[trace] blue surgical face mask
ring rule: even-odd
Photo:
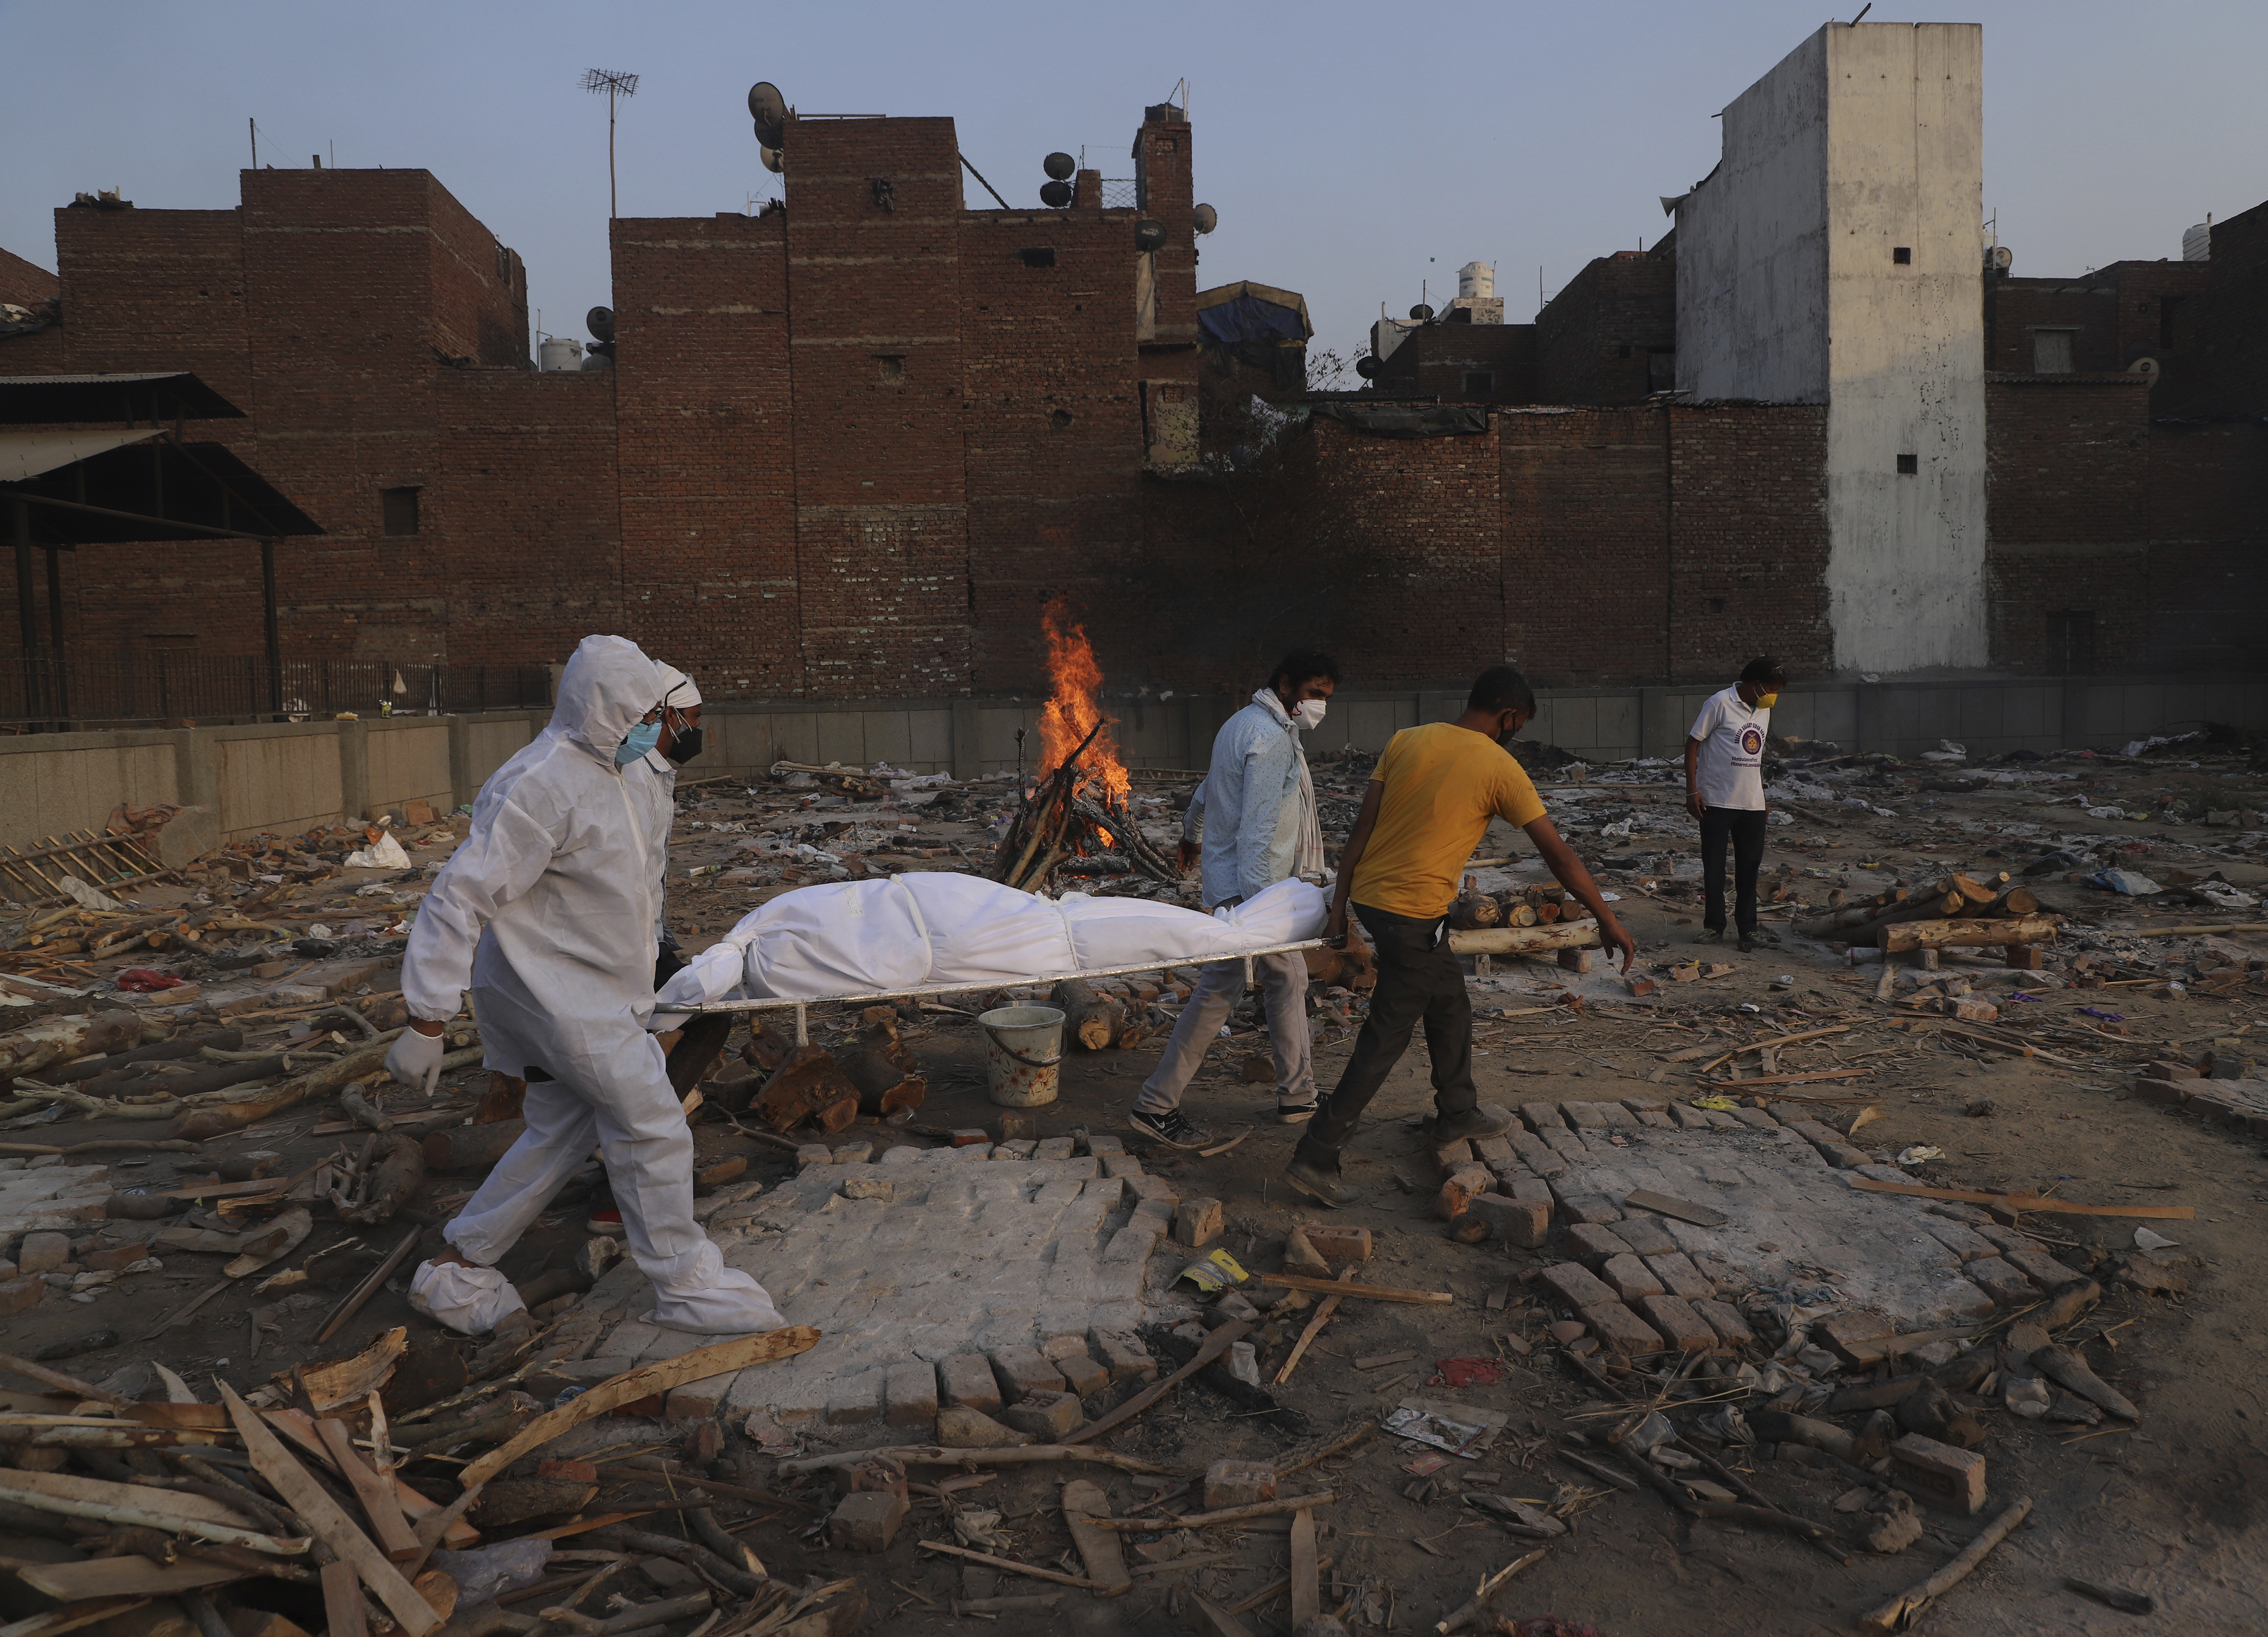
[[[615,764],[626,766],[644,757],[657,747],[660,733],[660,724],[657,722],[642,722],[633,726],[615,754]]]

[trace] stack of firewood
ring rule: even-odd
[[[1027,791],[997,849],[992,880],[1028,891],[1043,890],[1057,870],[1073,859],[1100,859],[1114,854],[1123,858],[1134,871],[1164,883],[1179,880],[1176,864],[1145,838],[1123,802],[1106,794],[1101,779],[1081,765],[1081,757],[1104,724],[1099,723],[1073,754]]]
[[[1894,951],[1955,944],[2021,944],[2036,942],[2053,933],[2053,920],[2040,914],[2036,896],[2002,872],[1984,881],[1955,872],[1918,889],[1896,886],[1865,899],[1830,908],[1825,915],[1795,925],[1798,934],[1849,944],[1879,944]],[[1997,924],[1979,928],[1979,921]]]

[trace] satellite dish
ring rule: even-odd
[[[2142,378],[2146,383],[2154,386],[2161,374],[2162,366],[2160,360],[2154,357],[2146,355],[2136,358],[2128,367],[2128,373]]]
[[[1077,163],[1070,154],[1060,151],[1048,153],[1043,161],[1043,168],[1048,177],[1057,181],[1067,181],[1075,175]]]
[[[1434,317],[1434,310],[1428,305],[1421,303],[1412,306],[1409,311],[1409,317],[1412,320],[1422,323],[1429,321]]]
[[[1141,252],[1153,252],[1163,246],[1167,239],[1166,229],[1155,220],[1145,218],[1138,222],[1135,232],[1136,247]]]
[[[760,144],[760,156],[764,168],[776,174],[784,173],[784,159],[780,148]]]
[[[1366,380],[1374,380],[1382,371],[1382,364],[1376,357],[1366,354],[1356,360],[1354,367],[1358,375]]]
[[[783,145],[784,129],[789,109],[783,95],[770,82],[758,82],[748,92],[747,105],[755,126],[757,137],[764,145],[776,148]]]
[[[2007,272],[2013,264],[2013,253],[2010,247],[2004,246],[1993,246],[1987,252],[1987,264],[1995,270]]]
[[[1200,203],[1194,208],[1193,221],[1197,232],[1202,235],[1212,232],[1218,225],[1218,214],[1214,208],[1209,204]]]
[[[603,343],[615,340],[615,313],[610,307],[600,306],[591,308],[586,315],[586,329],[597,340]]]
[[[1054,180],[1042,184],[1040,189],[1040,196],[1042,203],[1049,208],[1059,209],[1070,206],[1074,202],[1075,193],[1071,183],[1059,180]]]

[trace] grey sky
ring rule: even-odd
[[[547,329],[579,336],[584,310],[608,300],[606,105],[578,85],[593,65],[642,74],[617,135],[623,215],[707,216],[777,188],[759,166],[743,100],[751,81],[774,79],[804,112],[953,115],[966,154],[1014,204],[1035,203],[1046,151],[1081,148],[1107,177],[1123,175],[1140,109],[1190,80],[1198,197],[1219,210],[1220,230],[1202,242],[1201,286],[1248,277],[1306,292],[1322,345],[1352,354],[1383,300],[1398,315],[1430,277],[1436,299],[1468,259],[1495,262],[1509,321],[1533,315],[1538,269],[1551,291],[1594,254],[1652,242],[1667,226],[1655,197],[1683,191],[1716,161],[1716,112],[1827,18],[1816,6],[1767,0],[1394,7],[1344,4],[311,4],[0,0],[11,71],[0,109],[0,245],[52,268],[52,210],[81,189],[117,187],[143,208],[232,207],[254,117],[263,164],[425,167],[526,260]],[[2177,256],[2183,227],[2268,199],[2268,105],[2257,83],[2268,53],[2268,9],[2255,0],[2035,0],[1950,7],[1949,16],[1985,25],[1986,203],[2021,274],[2066,274],[2124,257]]]

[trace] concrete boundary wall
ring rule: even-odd
[[[119,803],[171,803],[210,809],[212,840],[233,840],[393,811],[421,797],[441,809],[471,801],[491,772],[543,729],[548,712],[526,711],[476,715],[0,737],[0,844],[24,849],[77,830],[99,829]],[[1844,748],[1911,756],[1953,739],[1977,757],[2017,748],[2106,748],[2209,720],[2268,730],[2268,677],[1984,678],[1797,684],[1785,690],[1772,725],[1780,735],[1831,741]],[[759,772],[777,760],[950,772],[965,779],[1017,767],[1020,727],[1027,769],[1039,763],[1037,698],[716,704],[703,712],[709,747],[686,778]],[[1681,687],[1543,690],[1530,735],[1595,762],[1681,755],[1685,731],[1712,689]],[[1152,769],[1202,769],[1217,727],[1245,698],[1204,695],[1110,703],[1129,765]],[[1308,742],[1312,754],[1379,750],[1398,729],[1458,715],[1462,688],[1339,694]]]

